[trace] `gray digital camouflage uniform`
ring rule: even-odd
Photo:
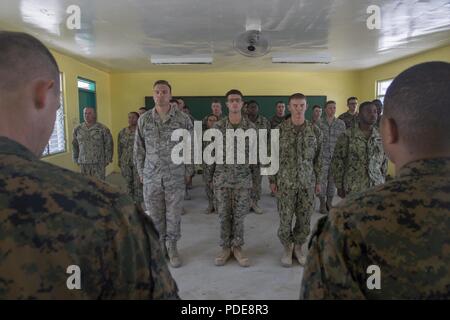
[[[387,170],[387,159],[382,146],[381,138],[377,129],[373,126],[371,136],[367,139],[358,126],[347,130],[338,138],[333,155],[331,166],[331,172],[337,188],[344,190],[346,195],[357,192],[364,191],[371,187],[384,183]]]
[[[278,190],[277,194],[278,210],[280,218],[280,225],[278,231],[278,236],[281,242],[284,246],[288,246],[292,243],[299,245],[303,244],[306,240],[310,231],[310,218],[313,212],[314,194],[315,183],[319,183],[322,166],[322,138],[320,129],[306,120],[304,124],[298,128],[295,127],[290,119],[283,121],[278,127],[280,131],[279,155],[280,167],[278,173],[270,178],[270,182],[276,185]],[[296,219],[294,229],[292,226],[294,215]]]
[[[144,204],[158,231],[162,242],[166,241],[175,242],[181,238],[181,215],[185,190],[185,177],[193,175],[193,165],[174,164],[171,157],[172,150],[180,141],[171,141],[171,135],[175,129],[187,129],[192,136],[193,129],[192,122],[188,116],[176,108],[171,108],[167,115],[167,119],[163,122],[154,108],[139,118],[134,150],[134,157],[138,173],[143,179]]]

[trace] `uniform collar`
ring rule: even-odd
[[[435,158],[433,159],[429,159],[417,160],[409,163],[402,167],[399,171],[398,175],[399,177],[408,176],[417,176],[430,175],[430,174],[438,176],[450,176],[450,158]]]
[[[20,157],[31,161],[35,161],[39,160],[33,153],[24,146],[21,144],[17,142],[6,137],[0,137],[0,154],[11,155],[15,155]]]
[[[160,116],[159,115],[156,110],[156,105],[152,110],[152,115],[154,119],[157,119],[162,120]],[[175,114],[176,112],[175,108],[171,107],[167,113],[168,118],[172,118]]]

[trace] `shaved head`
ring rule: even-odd
[[[440,150],[447,147],[450,143],[450,64],[443,62],[428,62],[411,67],[397,76],[387,90],[384,101],[384,112],[383,117],[393,119],[397,125],[400,137],[408,147],[420,150]]]
[[[29,82],[39,79],[55,80],[55,90],[59,90],[59,68],[53,56],[47,48],[37,39],[27,34],[15,32],[0,31],[0,91],[15,91],[21,88]]]

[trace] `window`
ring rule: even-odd
[[[385,80],[377,81],[377,99],[381,100],[383,103],[384,105],[384,98],[387,90],[391,83],[392,83],[393,79],[389,79]]]
[[[53,131],[49,140],[49,142],[45,149],[44,148],[43,156],[47,156],[56,154],[66,152],[65,127],[64,101],[63,86],[63,75],[64,74],[60,73],[60,107],[57,111],[54,127]]]

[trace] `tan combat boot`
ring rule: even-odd
[[[292,242],[291,244],[287,245],[284,246],[284,251],[283,255],[281,259],[281,263],[283,267],[291,267],[292,265],[292,259],[293,255],[294,245]]]
[[[223,247],[221,252],[219,253],[215,259],[215,265],[217,266],[221,266],[225,265],[227,261],[230,257],[231,253],[231,249],[226,247]]]
[[[177,246],[176,242],[172,241],[167,243],[167,250],[169,258],[169,262],[170,264],[173,268],[177,268],[181,266],[181,260],[179,256],[179,254],[177,250]]]
[[[297,259],[300,265],[304,266],[305,265],[308,251],[307,247],[307,243],[306,242],[302,245],[296,244],[294,247],[294,252]]]
[[[236,259],[241,267],[248,267],[250,266],[250,262],[243,252],[241,247],[234,247],[233,250],[233,254]]]

